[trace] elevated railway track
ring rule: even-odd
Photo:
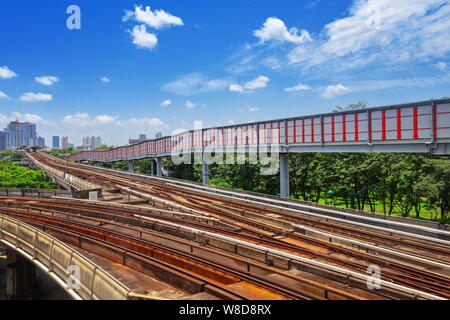
[[[315,299],[450,299],[450,244],[448,231],[422,225],[380,220],[375,224],[367,217],[355,215],[353,220],[350,213],[339,216],[340,211],[309,207],[291,202],[286,204],[275,198],[264,198],[259,195],[223,190],[176,181],[114,171],[66,162],[41,153],[29,153],[32,160],[46,167],[61,171],[111,191],[116,190],[142,199],[144,204],[139,206],[70,199],[38,199],[0,197],[0,214],[9,215],[46,230],[80,248],[82,240],[100,243],[95,251],[106,256],[118,250],[125,253],[111,257],[126,265],[127,254],[137,255],[159,266],[150,270],[162,269],[188,273],[193,270],[202,270],[196,280],[207,285],[208,290],[195,290],[213,292],[223,298]],[[367,283],[371,278],[367,272],[374,266],[380,270],[381,290],[368,290]],[[157,251],[164,263],[174,262],[170,267],[155,260]],[[215,277],[223,277],[221,285],[214,287]],[[223,278],[230,277],[237,281],[228,283]]]
[[[117,208],[98,204],[97,207],[79,202],[75,208],[70,209],[64,205],[76,200],[48,200],[40,205],[34,200],[16,198],[8,200],[8,205],[0,209],[0,214],[9,215],[36,226],[70,244],[84,249],[89,248],[118,263],[126,263],[123,257],[113,249],[101,250],[90,242],[88,238],[78,239],[80,235],[94,237],[96,241],[104,241],[105,249],[110,245],[117,245],[121,248],[132,249],[140,254],[154,256],[148,246],[151,241],[151,248],[161,250],[168,246],[183,251],[185,260],[174,264],[187,272],[207,272],[195,264],[197,254],[204,260],[215,258],[215,263],[238,269],[250,276],[246,281],[263,287],[262,283],[257,283],[258,277],[262,281],[269,275],[274,282],[267,289],[270,293],[265,296],[271,299],[277,297],[269,295],[276,291],[282,299],[300,299],[300,293],[290,295],[287,289],[294,283],[308,284],[309,291],[303,292],[303,299],[324,299],[328,297],[355,299],[383,299],[420,298],[433,299],[446,298],[448,294],[448,278],[419,269],[389,262],[383,266],[382,279],[386,288],[375,293],[362,289],[365,287],[363,265],[334,256],[329,257],[297,246],[284,245],[255,237],[247,236],[221,228],[206,227],[206,231],[200,224],[194,228],[178,223],[153,218],[140,210],[134,210],[130,208],[121,214],[106,212],[118,212]],[[221,240],[235,248],[231,250],[216,242]],[[284,284],[284,290],[274,288],[274,284]],[[233,290],[239,291],[242,287],[235,285]],[[294,275],[299,269],[301,276]],[[252,287],[245,282],[244,288]],[[119,234],[123,235],[122,239],[117,238]],[[67,213],[75,210],[79,213]],[[264,255],[260,248],[265,248]],[[310,279],[315,276],[316,282]],[[313,261],[316,265],[310,266]]]

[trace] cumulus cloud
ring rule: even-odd
[[[92,122],[88,113],[78,113],[73,115],[68,115],[63,118],[62,122],[68,124],[73,124],[81,126],[85,126],[90,124]]]
[[[66,124],[69,124],[79,126],[93,126],[98,125],[113,124],[118,122],[118,118],[117,116],[107,115],[98,115],[93,118],[92,119],[88,113],[75,113],[77,114],[68,115],[63,118],[62,122]]]
[[[127,21],[133,19],[139,23],[143,23],[154,29],[160,29],[165,27],[176,26],[183,26],[183,22],[182,19],[169,13],[162,10],[156,10],[153,12],[150,7],[151,6],[146,6],[145,9],[141,6],[135,6],[134,11],[127,10],[124,17],[123,16],[123,21]]]
[[[245,91],[244,87],[238,84],[234,83],[229,86],[229,91],[232,92],[238,92],[243,93]]]
[[[132,43],[136,45],[138,48],[151,50],[155,47],[158,42],[158,40],[155,34],[147,32],[147,29],[145,25],[139,25],[134,27],[132,31],[130,33],[132,39]]]
[[[123,21],[127,21],[131,20],[138,23],[130,32],[133,44],[135,44],[138,48],[152,50],[157,45],[158,41],[156,34],[147,31],[147,27],[155,29],[160,29],[175,26],[182,26],[183,22],[182,19],[162,10],[158,10],[152,11],[150,7],[146,5],[145,9],[141,6],[135,6],[134,11],[127,10],[123,18]]]
[[[268,82],[269,82],[269,78],[265,76],[260,76],[250,81],[245,84],[245,89],[251,89],[249,90],[262,88],[266,87]]]
[[[264,76],[260,76],[242,85],[235,83],[231,84],[229,87],[229,91],[232,92],[246,93],[250,93],[254,90],[267,87],[267,85],[270,80],[268,77]]]
[[[336,84],[338,85],[332,85],[328,86],[322,94],[322,97],[326,99],[331,99],[336,97],[336,96],[344,94],[348,92],[349,90],[350,89],[341,84]]]
[[[7,94],[2,91],[0,91],[0,99],[8,99],[9,98]]]
[[[161,106],[165,107],[171,105],[172,103],[173,102],[169,99],[166,100],[161,103]]]
[[[27,92],[28,93],[24,93],[20,98],[21,101],[26,102],[46,102],[51,101],[53,100],[53,96],[50,94],[37,93]]]
[[[445,71],[447,68],[447,63],[443,62],[439,62],[436,64],[436,68],[441,71]]]
[[[115,122],[117,118],[116,116],[106,115],[99,115],[94,118],[94,122],[96,123],[103,124],[107,124]]]
[[[107,83],[111,82],[111,79],[105,76],[101,78],[101,80],[103,83]]]
[[[186,105],[185,103],[186,108],[191,109],[195,107],[196,107],[196,103],[195,105],[194,103],[190,101],[186,101]]]
[[[158,118],[142,118],[136,119],[138,118],[132,118],[132,119],[121,121],[120,124],[126,126],[131,124],[134,125],[139,125],[144,128],[161,129],[168,128],[167,124],[166,124],[161,120]]]
[[[24,122],[28,122],[36,124],[49,125],[53,124],[53,122],[49,120],[47,120],[43,118],[39,115],[35,114],[28,114],[30,113],[23,114],[19,112],[12,112],[12,115],[11,120],[13,119],[17,119],[20,121]]]
[[[262,27],[254,32],[254,36],[260,39],[261,43],[269,41],[285,42],[289,42],[299,44],[307,41],[311,41],[310,35],[308,31],[304,30],[299,31],[297,28],[293,27],[288,30],[285,24],[281,19],[274,17],[269,17],[264,23]]]
[[[0,78],[5,79],[7,79],[12,78],[17,76],[17,74],[13,71],[8,68],[9,67],[4,66],[2,67],[0,67]]]
[[[252,107],[250,108],[249,109],[250,112],[255,112],[259,111],[259,108],[255,107]]]
[[[310,90],[311,88],[310,86],[300,83],[297,85],[292,87],[286,88],[283,90],[286,92],[304,91]]]
[[[225,89],[230,83],[230,81],[226,79],[211,79],[200,73],[192,73],[180,76],[176,80],[163,85],[161,89],[164,91],[174,93],[174,94],[187,96],[196,94],[206,92],[221,90]]]
[[[35,81],[41,84],[46,86],[50,86],[59,81],[59,78],[54,76],[43,76],[41,77],[35,77]]]
[[[103,125],[105,127],[118,126],[123,127],[131,126],[136,129],[139,128],[151,127],[154,128],[166,128],[167,126],[164,122],[157,118],[133,118],[124,120],[120,120],[117,116],[109,115],[98,115],[92,118],[88,113],[84,112],[85,113],[79,113],[67,115],[62,119],[62,123],[69,125],[72,125],[80,127],[95,127]]]
[[[447,38],[450,31],[450,2],[446,0],[410,0],[406,7],[402,1],[380,0],[355,0],[347,17],[338,19],[324,27],[322,38],[307,45],[301,45],[290,51],[287,57],[291,64],[297,64],[304,68],[321,67],[338,71],[367,65],[372,63],[395,64],[406,63],[412,61],[426,61],[431,58],[442,56],[450,52],[450,43]],[[339,67],[330,67],[329,63]]]

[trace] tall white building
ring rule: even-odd
[[[95,136],[89,137],[89,136],[83,138],[83,143],[82,145],[85,150],[90,150],[95,149],[101,146],[102,145],[102,141],[101,137],[93,137]]]
[[[69,146],[69,141],[67,136],[63,136],[61,139],[61,145],[62,149],[67,149]]]

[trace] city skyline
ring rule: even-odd
[[[36,124],[28,122],[22,122],[15,120],[7,124],[6,128],[0,131],[0,151],[7,150],[14,150],[19,147],[24,146],[38,146],[45,147],[45,139],[38,134]]]
[[[205,127],[330,112],[337,105],[342,106],[364,100],[368,101],[370,107],[449,96],[450,72],[449,62],[450,2],[437,0],[412,0],[407,8],[395,1],[320,1],[286,1],[283,6],[277,6],[275,1],[256,2],[248,0],[211,3],[200,3],[196,1],[137,1],[103,2],[75,1],[81,11],[81,30],[69,30],[66,24],[68,3],[53,3],[44,10],[38,10],[46,1],[27,2],[26,11],[18,1],[5,0],[0,5],[0,34],[6,45],[0,54],[0,128],[16,119],[38,124],[41,134],[49,142],[53,136],[69,136],[72,143],[80,146],[84,136],[102,136],[109,145],[126,145],[128,140],[143,134],[153,138],[158,131],[170,136],[176,129],[192,129],[195,120],[202,120]],[[19,21],[9,12],[20,12],[24,15]],[[33,29],[42,19],[49,22]]]

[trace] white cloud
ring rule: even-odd
[[[20,98],[21,101],[26,102],[38,102],[36,101],[45,102],[51,101],[53,100],[53,96],[50,94],[37,93],[27,92],[29,93],[24,93]]]
[[[268,82],[270,81],[268,77],[264,76],[260,76],[250,81],[245,84],[245,89],[251,89],[249,90],[262,88],[266,87]]]
[[[155,34],[147,32],[147,29],[145,25],[139,25],[134,27],[132,31],[130,32],[132,40],[133,40],[132,43],[136,45],[139,48],[152,50],[156,45],[158,41],[158,40]]]
[[[245,91],[244,87],[238,84],[234,83],[229,86],[229,91],[232,92],[238,92],[243,93]]]
[[[0,67],[0,78],[5,79],[7,79],[12,78],[17,76],[17,74],[13,71],[8,68],[9,67],[4,66],[2,67]]]
[[[325,26],[322,38],[310,43],[299,46],[286,55],[291,64],[296,64],[305,69],[313,67],[318,67],[339,72],[345,69],[361,67],[373,63],[389,65],[397,65],[413,61],[427,61],[431,58],[442,56],[450,52],[450,43],[447,38],[450,31],[450,0],[409,0],[406,7],[402,1],[382,0],[355,0],[348,16],[334,21]]]
[[[285,90],[283,91],[288,92],[303,91],[310,90],[311,88],[310,86],[299,83],[298,85],[291,87],[283,89]]]
[[[35,81],[43,85],[50,86],[59,81],[59,78],[54,76],[44,76],[40,77],[35,77]]]
[[[229,90],[230,92],[249,93],[253,92],[253,90],[267,87],[267,85],[270,80],[268,77],[264,76],[260,76],[256,78],[250,81],[249,81],[243,85],[240,85],[236,83],[234,83],[229,86]]]
[[[62,121],[64,123],[83,127],[86,126],[90,126],[110,124],[116,124],[119,122],[117,121],[118,117],[117,116],[105,115],[99,115],[93,118],[92,119],[88,113],[76,113],[78,114],[69,115],[65,116]]]
[[[259,111],[259,108],[255,107],[252,107],[250,108],[249,109],[250,112],[255,112]]]
[[[194,103],[190,101],[186,101],[186,105],[185,103],[186,108],[191,109],[195,107],[196,107],[196,103],[195,105]]]
[[[94,118],[94,122],[96,123],[103,124],[107,124],[112,123],[116,121],[117,117],[109,115],[99,115]]]
[[[278,59],[273,57],[269,57],[267,58],[262,61],[263,65],[267,67],[272,70],[278,70],[282,68],[282,62]]]
[[[107,83],[111,82],[111,79],[105,76],[101,78],[101,80],[103,83]]]
[[[447,67],[447,63],[443,62],[439,62],[435,65],[437,66],[435,67],[441,71],[445,71]]]
[[[62,122],[67,124],[71,124],[79,126],[86,126],[91,124],[91,120],[89,114],[87,113],[79,113],[72,115],[68,115],[63,118]]]
[[[153,12],[149,6],[146,6],[145,9],[141,6],[135,6],[134,11],[126,11],[123,21],[128,21],[126,20],[133,19],[140,23],[144,23],[152,28],[159,29],[166,27],[173,26],[183,26],[183,22],[182,19],[164,11],[165,10],[156,10]]]
[[[9,98],[7,94],[2,91],[0,91],[0,99],[8,99]]]
[[[164,107],[168,106],[172,104],[172,101],[169,99],[166,100],[161,103],[161,106],[165,106]]]
[[[162,90],[164,91],[186,96],[193,95],[200,93],[221,90],[226,88],[230,83],[230,81],[225,79],[209,79],[204,75],[200,73],[192,73],[178,77],[176,80],[162,86]]]
[[[269,17],[264,23],[261,29],[254,31],[254,36],[260,39],[261,43],[268,41],[289,42],[299,44],[304,42],[311,41],[310,34],[305,30],[300,31],[296,28],[292,28],[288,30],[284,22],[280,19],[273,17]]]
[[[236,124],[236,121],[234,120],[229,120],[228,122],[227,120],[227,125],[232,125]]]
[[[103,125],[105,127],[116,126],[125,127],[130,126],[136,129],[139,128],[151,127],[156,128],[166,128],[167,126],[164,122],[157,118],[133,118],[125,120],[119,120],[118,116],[108,115],[98,115],[92,118],[87,112],[67,115],[62,119],[62,123],[75,126],[82,127],[95,127]]]
[[[141,128],[161,129],[168,128],[167,124],[166,124],[158,118],[143,118],[135,119],[137,118],[132,118],[132,119],[121,121],[120,124],[124,126],[127,126],[131,124],[133,125],[137,125]]]
[[[348,88],[341,84],[336,84],[338,85],[332,85],[328,86],[322,94],[322,97],[327,99],[331,99],[336,97],[338,95],[344,94],[349,91],[349,88]]]
[[[53,124],[53,122],[49,120],[47,120],[36,114],[32,114],[26,113],[27,114],[22,114],[19,112],[12,112],[12,115],[11,120],[16,119],[20,120],[18,121],[28,122],[36,124],[49,125]]]

